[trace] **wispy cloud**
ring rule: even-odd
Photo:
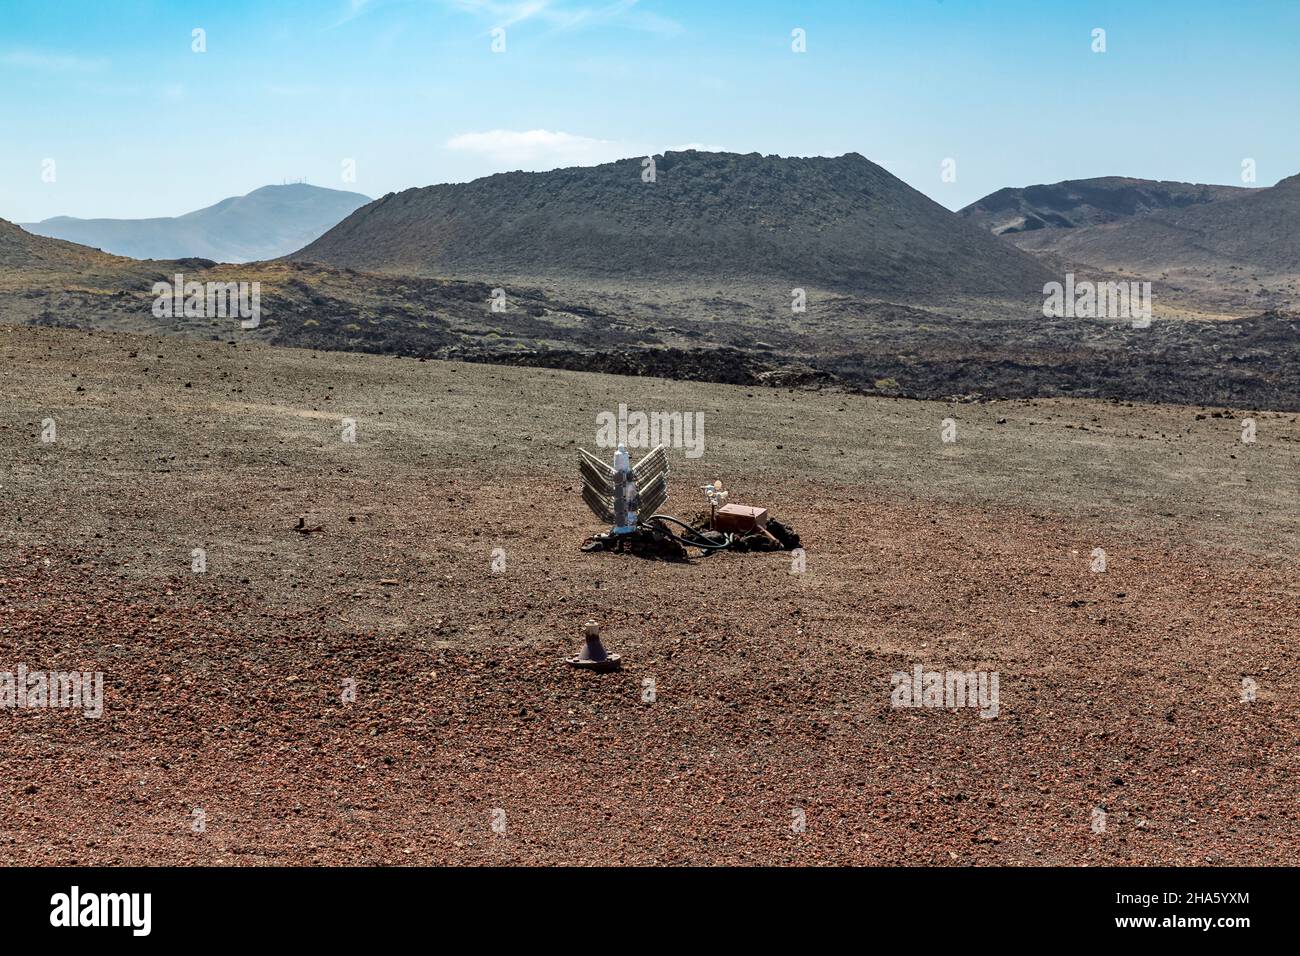
[[[346,0],[344,7],[339,17],[331,26],[333,28],[338,27],[353,20],[379,5],[375,0]]]
[[[566,31],[607,24],[617,24],[640,30],[668,35],[681,33],[685,30],[679,22],[640,7],[641,0],[618,0],[597,6],[572,6],[546,1],[543,8],[535,12],[538,17],[551,25],[555,31]]]
[[[538,171],[568,166],[585,166],[673,151],[696,150],[710,152],[728,151],[727,147],[694,142],[666,147],[650,147],[646,144],[601,139],[557,131],[538,129],[524,131],[496,129],[487,131],[461,133],[450,138],[445,145],[448,149],[480,157],[489,166],[499,171],[519,169]]]
[[[605,3],[586,4],[564,0],[424,0],[477,17],[485,28],[511,27],[531,20],[550,27],[552,32],[562,32],[606,24],[620,25],[639,30],[673,36],[684,31],[682,25],[673,19],[643,8],[640,0],[611,0]],[[333,26],[338,27],[380,8],[395,5],[404,0],[345,0],[341,14]]]
[[[0,66],[8,66],[17,68],[47,72],[92,72],[104,69],[109,65],[109,60],[100,58],[90,59],[74,55],[33,50],[13,50],[0,54]]]
[[[468,132],[451,137],[446,144],[447,148],[481,157],[495,167],[506,169],[550,169],[568,165],[592,165],[634,155],[635,151],[620,143],[557,131],[538,129],[523,131],[497,129],[483,132]]]
[[[604,24],[617,24],[645,31],[669,35],[683,32],[683,27],[677,21],[641,7],[641,0],[611,0],[605,3],[588,4],[568,2],[564,0],[427,0],[442,6],[475,16],[487,27],[508,27],[529,21],[535,21],[550,26],[553,32],[573,30]],[[399,0],[347,0],[335,26],[339,26],[380,8],[394,4]]]
[[[539,16],[548,19],[554,17],[558,11],[557,5],[550,0],[518,0],[518,2],[496,2],[496,0],[444,0],[445,3],[465,12],[476,14],[491,22],[493,27],[507,27]]]

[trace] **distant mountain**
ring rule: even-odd
[[[1104,224],[1159,211],[1176,210],[1242,195],[1251,191],[1241,187],[1146,180],[1122,177],[1102,177],[1090,179],[1065,181],[1053,184],[1001,189],[960,210],[960,214],[997,235],[1008,236],[1045,229],[1069,229]]]
[[[511,172],[460,184],[430,186],[391,194],[362,208],[290,258],[370,271],[483,278],[516,276],[651,281],[778,279],[792,288],[808,285],[871,293],[1006,293],[1040,289],[1049,277],[1041,264],[939,205],[856,152],[836,158],[790,158],[690,150],[655,157],[654,182],[643,181],[643,158],[541,173]]]
[[[1286,304],[1300,301],[1300,174],[1268,188],[1233,190],[1227,196],[1207,202],[1166,208],[1108,222],[1068,229],[1053,228],[1024,233],[1003,233],[1003,238],[1032,251],[1052,254],[1065,260],[1109,271],[1159,278],[1166,277],[1200,287],[1212,287],[1256,297],[1267,294],[1282,296],[1269,302]]]
[[[370,199],[362,194],[299,184],[262,187],[246,195],[226,199],[209,207],[177,217],[145,219],[85,219],[58,217],[22,226],[31,233],[75,242],[137,259],[170,259],[197,257],[235,263],[277,258],[313,240]]]

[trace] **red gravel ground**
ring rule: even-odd
[[[11,863],[416,863],[1296,864],[1298,855],[1297,476],[1300,430],[1290,415],[1067,402],[956,406],[311,353],[37,329],[0,329],[5,415],[0,420],[0,670],[102,670],[106,686],[102,718],[65,710],[0,710],[0,850]],[[670,512],[694,515],[701,481],[721,475],[739,501],[765,504],[804,535],[807,571],[792,574],[789,554],[723,554],[681,566],[577,551],[596,524],[575,496],[574,447],[593,445],[595,411],[617,405],[707,412],[705,457],[672,456]],[[997,671],[1000,711],[891,708],[891,675],[914,668]],[[565,667],[592,616],[625,669],[601,676]],[[1238,418],[1257,418],[1259,441],[1240,444]],[[958,420],[957,445],[939,443],[940,420]],[[357,444],[339,442],[339,420],[357,418]],[[58,421],[58,442],[39,442],[44,417]],[[207,550],[207,573],[189,571],[193,547]],[[1105,547],[1106,571],[1092,571],[1093,548]],[[492,549],[504,549],[506,569],[491,571]]]

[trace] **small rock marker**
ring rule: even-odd
[[[600,641],[598,622],[588,621],[585,626],[585,644],[578,655],[567,660],[570,665],[577,668],[594,670],[600,672],[618,670],[621,666],[621,656],[617,654],[608,654]]]

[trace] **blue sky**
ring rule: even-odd
[[[1124,0],[872,0],[784,3],[761,0],[220,0],[3,0],[0,21],[0,218],[26,222],[57,215],[136,217],[179,214],[269,183],[300,179],[370,195],[503,171],[586,164],[687,145],[789,155],[863,154],[951,209],[1001,187],[1109,174],[1239,184],[1243,159],[1255,160],[1259,186],[1300,171],[1300,3],[1295,0]],[[791,51],[794,28],[806,30],[806,53]],[[505,28],[505,52],[492,52],[494,27]],[[1092,52],[1094,28],[1105,29],[1106,52]],[[206,31],[206,53],[192,52],[195,28]],[[942,163],[954,158],[957,179],[945,183]],[[355,161],[356,182],[344,181],[344,160]]]

